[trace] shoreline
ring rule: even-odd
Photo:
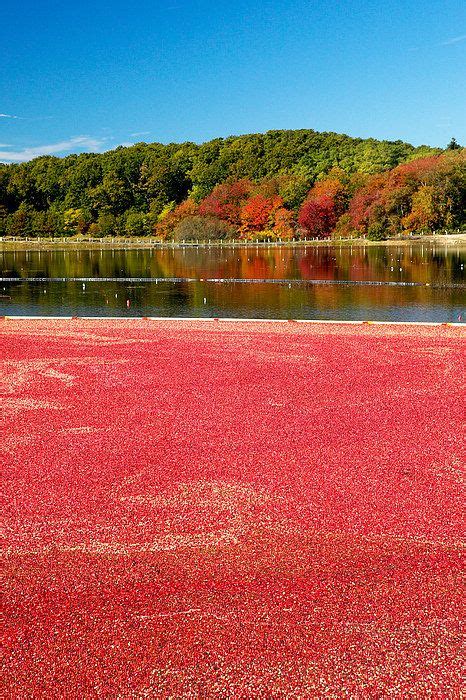
[[[239,324],[244,325],[252,324],[254,326],[265,324],[269,325],[294,324],[334,326],[360,326],[431,327],[444,327],[463,328],[466,324],[462,322],[424,321],[392,321],[370,320],[344,320],[322,319],[285,319],[275,318],[271,319],[263,318],[207,317],[131,316],[52,316],[14,315],[6,314],[0,316],[0,321],[10,322],[22,321],[27,322],[31,321],[54,322],[100,322],[105,323],[122,322],[134,322],[143,325],[152,322],[164,324],[168,323],[175,324],[181,323],[186,325],[211,323],[215,326],[234,324],[234,326]]]
[[[423,244],[466,245],[466,233],[455,234],[420,236],[407,239],[388,239],[384,241],[371,241],[363,238],[353,239],[341,239],[281,241],[264,242],[244,241],[180,242],[163,242],[150,239],[107,238],[87,240],[72,237],[68,238],[11,240],[0,237],[0,250],[59,250],[82,249],[165,249],[200,248],[255,248],[336,247],[346,247],[403,246]]]

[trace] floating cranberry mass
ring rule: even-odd
[[[3,696],[9,698],[277,697],[304,698],[459,697],[461,622],[462,413],[464,366],[464,331],[454,327],[117,320],[4,320],[0,320],[1,452],[5,499],[4,604],[6,611]]]

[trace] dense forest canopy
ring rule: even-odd
[[[375,238],[407,232],[465,225],[466,181],[465,151],[452,141],[446,152],[425,146],[415,147],[401,141],[389,142],[307,130],[287,131],[283,130],[214,140],[203,144],[188,143],[178,144],[141,143],[100,154],[78,154],[63,158],[43,156],[21,164],[0,164],[0,235],[20,236],[107,235],[147,235],[170,239],[246,237],[287,238],[367,235]]]

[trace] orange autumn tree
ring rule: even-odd
[[[267,197],[262,194],[255,194],[247,200],[241,209],[240,215],[241,221],[240,233],[244,238],[251,237],[259,233],[266,232],[270,235],[278,235],[281,230],[288,235],[290,234],[291,222],[291,213],[284,208],[282,198],[277,195],[271,197]]]
[[[295,237],[294,213],[283,207],[279,207],[274,214],[274,219],[273,232],[275,237],[281,240],[291,240]]]

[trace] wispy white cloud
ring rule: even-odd
[[[135,137],[148,135],[152,132],[148,131],[141,131],[137,132],[134,132],[130,134],[131,137]]]
[[[34,121],[49,120],[56,118],[52,116],[39,116],[27,117],[4,113],[0,113],[0,119],[22,120],[29,121]]]
[[[99,151],[105,140],[93,138],[86,136],[79,136],[70,139],[46,145],[31,147],[27,147],[21,150],[14,151],[12,150],[0,150],[0,161],[5,162],[22,162],[27,161],[42,155],[62,154],[73,150],[84,151]],[[8,147],[3,144],[3,148]]]
[[[420,46],[413,46],[407,47],[407,51],[412,52],[417,52],[423,50],[428,50],[434,47],[444,47],[454,45],[461,42],[466,41],[466,34],[452,37],[443,41],[439,41],[433,44],[427,42]]]
[[[442,42],[441,43],[442,46],[447,46],[458,43],[464,41],[466,41],[466,34],[458,36],[446,40]]]

